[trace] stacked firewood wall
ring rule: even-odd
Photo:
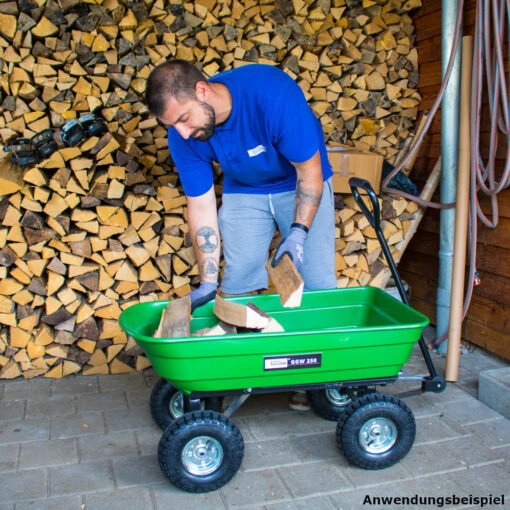
[[[20,0],[0,3],[0,143],[31,136],[48,128],[53,129],[59,149],[37,165],[23,167],[12,164],[10,154],[2,153],[0,176],[0,378],[62,377],[72,373],[111,374],[142,370],[150,363],[118,326],[120,311],[140,301],[184,296],[199,277],[186,222],[186,201],[168,153],[165,128],[149,115],[143,101],[146,79],[154,66],[174,56],[197,63],[207,75],[254,62],[280,66],[299,83],[323,127],[329,145],[341,143],[380,153],[392,163],[415,123],[420,97],[417,91],[418,63],[410,11],[422,3],[418,0],[198,0],[185,2],[110,0]],[[337,273],[339,286],[384,285],[386,270],[374,233],[350,197],[337,196]],[[385,233],[395,251],[405,236],[416,210],[414,203],[386,196],[382,198]],[[59,130],[68,121],[91,111],[105,119],[109,131],[101,137],[88,137],[74,148],[62,145]]]

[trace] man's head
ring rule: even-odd
[[[176,59],[160,65],[153,70],[148,78],[145,96],[146,103],[150,111],[164,123],[175,128],[185,140],[190,137],[206,141],[213,135],[216,121],[214,108],[206,100],[209,86],[205,77],[194,65],[183,60]]]

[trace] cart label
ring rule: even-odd
[[[304,368],[321,367],[322,358],[320,353],[313,354],[307,354],[286,356],[268,357],[264,357],[264,371],[275,370],[284,370]]]

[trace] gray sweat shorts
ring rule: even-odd
[[[287,236],[294,219],[294,209],[295,191],[271,194],[224,194],[219,212],[219,227],[223,242],[223,252],[226,263],[220,289],[227,294],[240,294],[268,288],[268,274],[264,266],[268,261],[270,244],[277,227],[283,237]],[[319,289],[336,288],[337,284],[335,273],[335,214],[333,193],[331,179],[324,182],[321,201],[304,246],[304,259],[300,272],[304,281],[305,289]]]

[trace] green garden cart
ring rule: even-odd
[[[207,492],[222,487],[235,475],[243,461],[244,445],[241,433],[230,417],[250,395],[301,390],[307,392],[313,410],[323,418],[337,421],[336,436],[337,444],[349,462],[363,469],[383,469],[396,463],[408,453],[415,439],[416,425],[412,412],[400,398],[375,390],[400,380],[421,381],[421,391],[442,392],[446,386],[444,379],[437,374],[421,332],[429,322],[426,317],[409,306],[408,298],[381,230],[379,204],[376,196],[368,181],[354,178],[349,181],[356,201],[376,231],[401,297],[400,301],[379,288],[367,287],[305,291],[299,308],[283,308],[277,293],[227,298],[241,304],[253,303],[281,324],[285,331],[268,333],[250,332],[212,336],[193,336],[193,332],[213,327],[220,321],[213,313],[213,302],[207,303],[194,311],[190,325],[192,337],[157,338],[153,336],[168,301],[145,302],[128,307],[120,316],[120,325],[146,353],[160,379],[152,390],[150,401],[151,415],[163,431],[158,448],[158,459],[162,472],[176,486],[188,492]],[[418,341],[429,375],[404,376],[401,371]],[[370,211],[360,195],[359,188],[364,190],[372,206]]]

